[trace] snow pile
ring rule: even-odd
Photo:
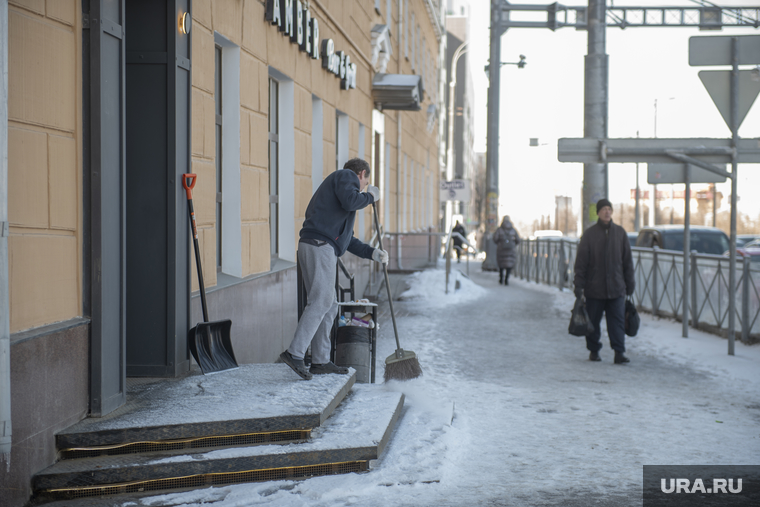
[[[446,294],[446,273],[444,269],[431,269],[411,274],[408,279],[411,288],[403,293],[399,298],[403,300],[420,300],[428,307],[440,308],[452,305],[458,305],[478,299],[486,294],[487,290],[476,284],[469,278],[457,269],[453,269],[449,275],[448,292]]]

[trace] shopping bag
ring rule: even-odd
[[[586,336],[594,332],[594,327],[589,318],[585,304],[585,300],[581,297],[577,297],[572,313],[568,331],[571,335],[578,336]]]
[[[628,296],[625,303],[625,334],[632,337],[637,335],[640,324],[640,318],[633,300],[632,296]]]

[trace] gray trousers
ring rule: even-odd
[[[300,242],[298,246],[298,258],[307,295],[307,303],[297,327],[294,338],[288,349],[291,355],[297,358],[303,358],[310,344],[313,363],[322,364],[329,363],[331,347],[330,334],[338,309],[335,287],[337,260],[333,247],[328,243],[320,247]]]

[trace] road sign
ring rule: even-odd
[[[702,71],[698,72],[699,77],[729,128],[731,130],[731,102],[730,98],[731,84],[731,71]],[[760,91],[760,79],[753,76],[757,71],[741,70],[738,74],[738,111],[737,128],[740,126],[754,102]]]
[[[649,138],[609,139],[604,140],[585,138],[561,138],[558,143],[558,161],[563,162],[594,163],[624,163],[635,162],[658,163],[674,163],[676,158],[668,155],[668,151],[683,154],[710,164],[724,164],[731,163],[732,139],[687,138],[683,139]],[[739,163],[760,163],[760,139],[739,139],[737,154]]]
[[[440,182],[440,201],[456,201],[469,202],[471,199],[471,193],[470,182],[467,180],[454,180],[450,181],[444,181]]]
[[[684,163],[649,163],[647,173],[647,183],[652,184],[679,183],[685,183]],[[712,183],[725,182],[727,178],[716,174],[694,165],[689,164],[691,173],[690,176],[690,183]]]
[[[695,66],[732,65],[732,36],[694,36],[689,38],[689,66]],[[738,65],[753,65],[760,64],[760,35],[737,36],[738,42]]]

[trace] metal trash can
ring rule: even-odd
[[[357,326],[344,326],[338,328],[336,339],[335,360],[335,364],[340,366],[353,367],[356,371],[356,382],[363,383],[370,383],[371,377],[371,329]]]

